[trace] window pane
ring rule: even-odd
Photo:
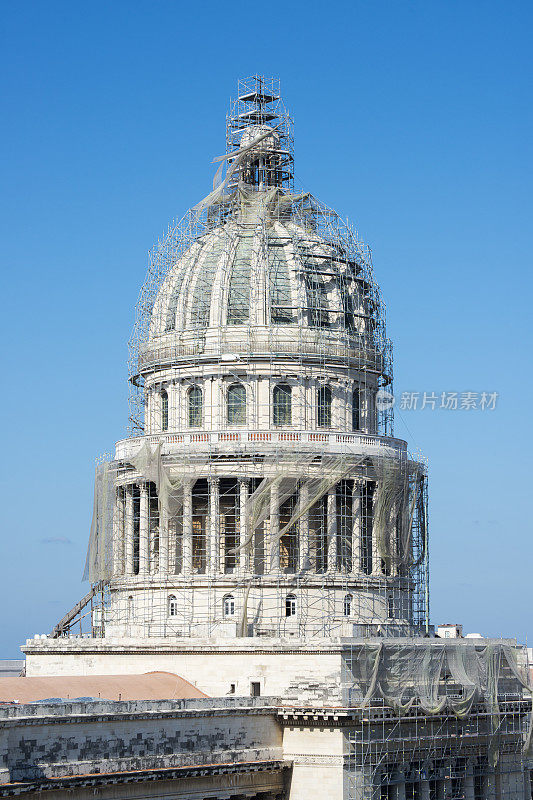
[[[351,614],[352,602],[352,596],[350,595],[346,595],[344,599],[344,616],[350,616]]]
[[[223,610],[224,616],[234,616],[235,606],[234,597],[230,595],[225,598],[223,605]]]
[[[228,389],[227,402],[227,420],[229,424],[246,424],[246,394],[244,386],[237,384],[232,386]]]
[[[292,421],[292,417],[291,386],[284,384],[275,386],[273,394],[273,423],[276,425],[290,425]]]
[[[188,423],[189,427],[200,427],[202,424],[202,390],[198,387],[194,387],[189,391],[188,400]]]
[[[331,411],[332,395],[329,387],[322,387],[318,390],[317,399],[317,423],[319,427],[331,427]]]
[[[168,429],[168,422],[169,418],[168,409],[168,397],[167,392],[163,390],[161,393],[162,415],[162,430],[164,431]]]
[[[296,616],[296,597],[293,595],[287,595],[285,603],[285,613],[286,617]]]
[[[352,430],[360,430],[360,393],[358,388],[353,390],[352,403]]]
[[[275,324],[290,324],[296,321],[295,312],[292,306],[291,290],[288,264],[284,248],[286,240],[269,234],[267,247],[268,265],[268,279],[270,292],[271,310],[271,321]]]
[[[313,327],[329,327],[330,323],[328,307],[328,291],[326,285],[326,278],[320,273],[324,263],[319,263],[317,259],[308,259],[305,264],[306,272],[305,276],[305,281],[307,293],[308,313],[309,325]]]
[[[253,254],[252,248],[253,242],[253,236],[242,236],[237,243],[230,277],[227,314],[227,325],[239,325],[244,323],[249,319],[250,301],[250,284]]]

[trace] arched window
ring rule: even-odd
[[[246,424],[246,392],[245,387],[241,384],[233,384],[228,388],[227,397],[227,423],[235,425],[242,425]]]
[[[173,595],[168,596],[168,616],[178,616],[178,606],[176,597]]]
[[[168,394],[164,388],[161,392],[161,429],[164,431],[168,430],[169,416]]]
[[[202,390],[197,386],[193,386],[188,393],[188,427],[201,427],[202,423],[203,409],[203,403]]]
[[[287,384],[279,384],[274,387],[273,394],[273,421],[274,425],[291,425],[292,421],[292,406],[291,387]]]
[[[319,388],[317,395],[317,423],[318,427],[331,427],[331,422],[332,394],[331,389],[327,386],[323,386]]]
[[[292,594],[286,595],[285,606],[285,617],[291,617],[296,616],[297,612],[297,603],[296,596]]]
[[[226,595],[223,600],[223,617],[233,617],[235,614],[235,601],[233,595]]]
[[[352,609],[353,597],[350,593],[344,596],[343,607],[343,612],[344,616],[349,617],[352,613]]]
[[[352,395],[352,429],[355,431],[360,429],[360,392],[359,388],[354,388]]]

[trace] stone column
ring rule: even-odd
[[[315,429],[317,426],[317,391],[318,385],[315,379],[311,378],[308,382],[306,391],[307,403],[307,429]]]
[[[271,427],[270,412],[270,379],[267,377],[258,377],[257,384],[257,407],[258,411],[257,418],[257,428],[266,430]]]
[[[270,494],[270,516],[269,535],[268,540],[270,556],[270,571],[279,571],[280,557],[280,550],[278,537],[280,528],[279,525],[279,484],[278,480],[274,480],[271,487]]]
[[[220,482],[219,478],[211,478],[208,480],[209,486],[209,507],[208,530],[208,567],[207,571],[211,574],[216,574],[219,572],[220,552],[219,522],[220,506]]]
[[[150,434],[152,430],[151,422],[152,404],[152,394],[150,389],[145,389],[144,402],[144,434]]]
[[[420,796],[421,800],[430,800],[430,787],[429,780],[425,779],[422,779],[420,784],[421,788],[420,791]]]
[[[212,379],[211,390],[211,414],[212,428],[220,430],[226,427],[226,409],[223,402],[222,391],[222,380],[219,376]]]
[[[133,485],[129,484],[124,487],[125,497],[125,514],[124,537],[125,563],[125,575],[133,575],[134,569],[134,518],[133,495]]]
[[[246,426],[252,429],[256,429],[258,426],[257,422],[258,418],[258,391],[259,379],[254,375],[247,376],[246,397],[247,401],[246,418]]]
[[[188,385],[182,378],[176,381],[175,392],[175,401],[176,405],[175,416],[177,423],[177,427],[181,430],[188,428],[188,417],[186,403],[186,398]]]
[[[501,800],[501,796],[497,790],[497,784],[499,784],[499,780],[497,777],[497,769],[487,768],[486,777],[485,791],[487,800]]]
[[[304,418],[305,420],[305,400],[303,379],[299,378],[297,382],[292,385],[292,426],[300,430],[305,428]]]
[[[332,572],[336,571],[337,563],[337,519],[336,496],[336,485],[329,489],[327,496],[327,571]]]
[[[532,797],[532,791],[530,771],[525,765],[523,773],[524,777],[524,797],[528,800]]]
[[[120,508],[119,527],[121,543],[121,547],[120,551],[121,555],[121,573],[124,574],[125,570],[125,559],[126,537],[125,501],[126,499],[125,491],[124,487],[120,487],[119,491],[120,495]]]
[[[372,575],[381,576],[383,573],[381,563],[381,556],[379,555],[377,533],[375,523],[375,511],[378,495],[381,490],[381,485],[377,483],[374,491],[372,503],[372,529],[371,534],[372,540],[371,544],[372,548],[372,568],[371,573]]]
[[[469,759],[466,766],[466,770],[464,788],[464,796],[465,800],[474,800],[474,788],[473,765]]]
[[[212,376],[204,382],[204,406],[203,410],[204,418],[204,428],[212,430],[216,427],[215,421],[213,416],[216,405],[214,401],[214,379]]]
[[[149,511],[148,492],[148,484],[143,481],[140,485],[139,538],[139,574],[145,574],[149,572],[149,522],[148,515]]]
[[[118,486],[115,490],[115,499],[113,511],[113,574],[116,576],[123,574],[124,570],[124,498],[122,489]]]
[[[345,416],[345,388],[343,384],[339,384],[331,383],[330,387],[332,391],[332,409],[331,418],[332,428],[337,429],[344,430],[346,429],[344,420]]]
[[[178,384],[174,381],[169,383],[167,388],[169,411],[169,423],[168,427],[169,431],[174,431],[181,428],[179,417],[179,403]]]
[[[299,510],[300,514],[299,523],[299,570],[309,570],[310,541],[309,528],[309,509],[305,510],[309,500],[309,487],[307,482],[303,481],[300,486],[299,493]]]
[[[169,570],[169,522],[168,507],[160,502],[159,507],[159,574],[168,574]]]
[[[367,385],[364,391],[364,402],[363,407],[361,410],[363,414],[364,425],[366,430],[369,434],[374,434],[376,430],[376,420],[375,397],[375,389],[371,386]]]
[[[361,483],[354,479],[352,498],[352,567],[351,572],[357,574],[361,574],[361,536],[362,532],[361,517]]]
[[[161,394],[162,385],[158,383],[152,386],[151,391],[150,418],[150,429],[151,433],[159,433],[161,429],[162,416],[161,411],[162,411]]]
[[[193,485],[192,481],[187,481],[184,486],[183,491],[183,507],[182,512],[183,516],[182,529],[182,573],[189,576],[192,572],[192,491]]]
[[[248,531],[246,509],[246,504],[249,493],[249,479],[241,479],[239,482],[239,544],[240,548],[238,552],[238,571],[242,574],[249,570],[250,554],[251,548],[250,544],[245,545],[248,535]]]

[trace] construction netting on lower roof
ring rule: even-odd
[[[476,704],[483,703],[490,718],[493,733],[497,731],[500,715],[500,702],[507,700],[519,701],[525,695],[531,698],[531,689],[525,648],[490,640],[470,641],[462,640],[450,641],[420,638],[395,642],[358,643],[349,647],[343,658],[343,684],[344,702],[348,705],[367,707],[380,700],[401,715],[418,706],[428,715],[452,714],[459,718],[467,718]],[[532,717],[524,737],[524,754],[533,757],[532,742]],[[493,751],[492,755],[495,760],[498,754]]]

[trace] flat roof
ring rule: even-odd
[[[173,673],[156,671],[143,674],[125,675],[57,676],[0,677],[0,702],[12,702],[25,703],[54,698],[73,699],[82,697],[98,698],[116,701],[204,698],[208,696],[183,678]]]

